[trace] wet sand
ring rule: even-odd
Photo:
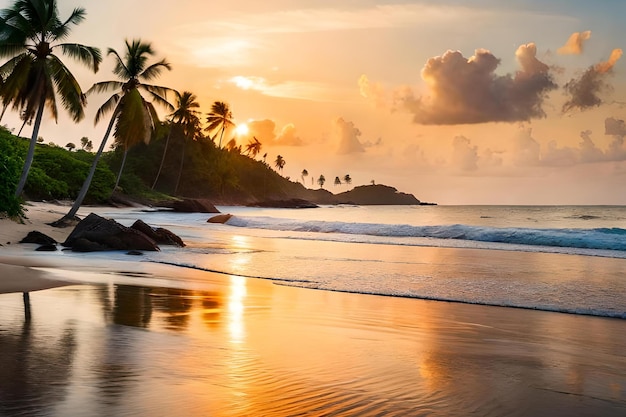
[[[108,275],[110,283],[75,285],[31,293],[29,318],[25,318],[21,294],[0,294],[0,415],[107,416],[111,415],[312,416],[438,415],[525,416],[623,416],[626,410],[626,324],[623,320],[441,302],[340,293],[288,287],[265,281],[182,269],[180,277],[190,288],[173,288],[127,285],[133,277]],[[143,277],[161,271],[165,276],[172,272],[157,265],[147,265]]]
[[[89,268],[54,257],[19,256],[21,250],[13,245],[0,249],[0,292],[19,291],[0,295],[0,416],[31,415],[62,416],[166,416],[179,415],[202,416],[467,416],[626,416],[626,324],[624,320],[465,304],[352,294],[288,287],[270,281],[219,274],[145,262],[89,263]],[[43,288],[47,284],[71,284],[56,288],[32,292],[26,306],[21,294],[27,283]],[[2,239],[16,237],[3,229]],[[489,252],[484,256],[499,257],[499,252]]]

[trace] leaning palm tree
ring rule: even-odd
[[[108,48],[108,55],[113,55],[116,61],[113,72],[121,80],[100,82],[95,84],[88,90],[87,94],[107,92],[111,90],[117,90],[97,111],[95,119],[96,125],[106,113],[113,112],[109,124],[93,162],[89,173],[72,207],[63,219],[72,219],[76,214],[89,188],[99,160],[111,132],[115,126],[114,136],[118,145],[125,146],[125,154],[129,148],[137,139],[145,141],[149,139],[157,117],[153,104],[146,101],[139,90],[143,91],[151,97],[153,101],[171,110],[173,106],[166,100],[166,93],[174,90],[168,88],[145,83],[141,81],[150,81],[158,77],[164,69],[171,70],[171,65],[163,59],[148,66],[147,59],[155,53],[150,43],[144,43],[139,40],[134,40],[130,43],[125,41],[126,51],[123,59],[114,49]]]
[[[249,142],[246,146],[246,154],[251,156],[254,160],[262,148],[262,144],[254,135],[252,140],[251,138]]]
[[[170,127],[166,141],[160,165],[156,176],[151,188],[154,189],[160,176],[168,148],[170,138],[174,130],[182,131],[183,135],[183,148],[180,167],[181,172],[183,163],[186,140],[188,136],[189,125],[199,125],[198,112],[196,109],[200,107],[196,97],[193,93],[186,91],[181,94],[175,90],[175,110],[170,116]]]
[[[221,149],[222,138],[226,129],[230,127],[235,126],[232,113],[228,104],[220,101],[217,101],[212,104],[211,111],[207,117],[207,121],[208,125],[205,130],[209,132],[220,131],[219,142],[218,147]]]
[[[12,7],[0,11],[0,58],[10,58],[0,68],[0,75],[4,81],[0,90],[3,106],[11,104],[13,108],[22,112],[29,118],[35,118],[29,148],[15,195],[19,196],[23,191],[33,159],[43,113],[46,104],[54,119],[58,119],[57,96],[74,121],[78,123],[84,116],[85,96],[74,76],[54,51],[59,51],[63,54],[78,61],[97,73],[102,57],[99,49],[75,43],[57,43],[67,38],[70,33],[71,27],[80,23],[85,19],[86,13],[83,8],[75,8],[65,22],[60,19],[56,0],[15,0]]]

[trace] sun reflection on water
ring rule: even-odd
[[[232,343],[242,343],[245,338],[244,309],[244,300],[247,294],[246,285],[246,280],[244,277],[234,276],[230,276],[230,292],[228,298],[228,303],[227,307],[229,315],[228,320],[228,327]]]

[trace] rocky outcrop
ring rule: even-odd
[[[365,186],[358,186],[351,190],[336,195],[338,202],[344,204],[369,205],[417,205],[421,204],[420,200],[411,194],[399,192],[396,188],[383,185],[369,185]]]
[[[111,250],[135,250],[158,251],[159,248],[156,242],[138,230],[124,226],[111,219],[106,219],[95,214],[91,213],[76,226],[63,244],[63,246],[68,247],[77,252],[85,252]]]
[[[158,244],[167,245],[171,245],[180,247],[184,247],[185,245],[181,238],[169,230],[164,228],[153,228],[141,220],[139,218],[130,228],[137,230],[141,232],[153,240]]]
[[[219,214],[208,219],[207,222],[210,223],[218,223],[223,224],[227,222],[233,216],[230,214]]]
[[[248,206],[255,207],[280,208],[317,208],[318,205],[307,200],[296,198],[280,200],[271,200],[261,201],[253,203]]]
[[[33,243],[41,245],[56,245],[58,241],[38,231],[31,231],[18,243]]]
[[[209,200],[205,199],[184,199],[182,200],[178,200],[171,203],[171,207],[175,212],[194,213],[221,213]]]

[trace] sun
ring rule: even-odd
[[[235,131],[238,137],[239,136],[244,136],[248,134],[249,133],[249,129],[247,125],[248,124],[243,123],[236,125]]]

